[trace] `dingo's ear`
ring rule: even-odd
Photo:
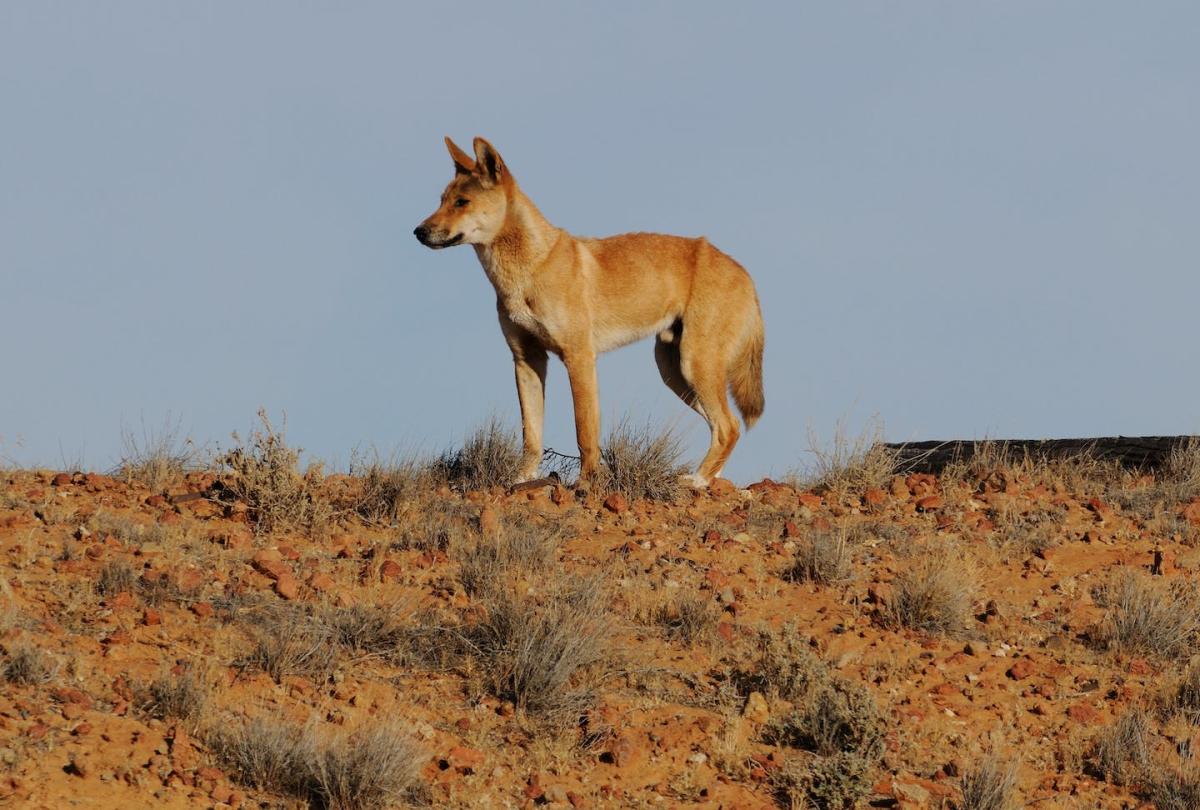
[[[476,137],[473,143],[476,159],[476,171],[484,181],[494,184],[499,183],[507,171],[502,159],[493,146],[481,137]]]
[[[454,164],[455,168],[457,174],[468,174],[474,171],[475,164],[467,153],[460,149],[447,135],[444,140]]]

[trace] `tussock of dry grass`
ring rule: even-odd
[[[428,505],[435,478],[428,461],[415,455],[383,457],[376,453],[366,458],[354,457],[350,465],[350,474],[360,479],[361,491],[352,508],[366,522],[378,525],[388,525],[400,522],[417,504]]]
[[[179,422],[172,422],[168,416],[160,428],[148,428],[143,421],[140,437],[127,427],[122,429],[122,455],[114,474],[128,481],[139,483],[154,491],[162,492],[172,483],[181,479],[188,472],[204,465],[204,455],[189,438],[181,436]]]
[[[1011,810],[1015,805],[1015,795],[1017,771],[1015,763],[1003,761],[993,754],[986,756],[963,774],[960,785],[961,799],[957,806],[958,810]]]
[[[460,491],[483,490],[511,485],[519,475],[523,451],[522,442],[516,431],[504,425],[498,418],[494,416],[469,434],[461,448],[443,453],[433,462],[429,469],[434,478]]]
[[[51,680],[55,671],[54,663],[44,651],[36,647],[28,645],[21,645],[4,655],[1,672],[6,682],[27,685],[39,685]]]
[[[129,562],[123,559],[117,559],[109,562],[104,565],[96,582],[96,591],[103,596],[113,596],[122,592],[136,593],[138,587],[139,577]]]
[[[253,787],[296,797],[317,808],[332,810],[364,810],[386,806],[409,798],[417,787],[423,758],[421,750],[400,722],[386,721],[364,726],[349,734],[337,733],[311,723],[303,725],[261,717],[237,725],[220,727],[209,733],[207,739],[211,751],[236,780]]]
[[[797,549],[794,563],[785,573],[785,578],[794,581],[801,582],[805,581],[825,585],[846,580],[850,577],[852,556],[849,534],[845,530],[814,531],[801,540]]]
[[[927,553],[915,561],[911,567],[899,573],[892,584],[892,594],[883,616],[885,624],[896,627],[905,627],[927,633],[943,635],[957,635],[963,633],[969,625],[975,587],[971,576],[962,563]]]
[[[709,596],[694,594],[681,594],[667,604],[659,606],[652,616],[654,622],[663,628],[668,638],[679,641],[688,646],[707,640],[715,630],[720,616],[718,608]]]
[[[478,663],[489,690],[499,698],[511,701],[519,709],[540,718],[557,721],[569,721],[576,718],[589,699],[589,692],[575,682],[585,669],[603,664],[611,653],[609,623],[599,582],[574,583],[539,600],[502,590],[494,590],[482,600],[483,614],[479,621],[463,630],[465,652]]]
[[[193,728],[197,727],[204,714],[209,702],[210,691],[201,680],[192,670],[188,669],[180,675],[164,673],[148,684],[141,690],[140,701],[140,709],[151,717],[162,719],[177,719],[183,721]]]
[[[1149,739],[1151,732],[1149,716],[1139,709],[1134,709],[1121,716],[1116,723],[1102,732],[1096,742],[1092,762],[1095,772],[1107,781],[1122,785],[1130,784],[1140,779],[1145,773],[1150,762]]]
[[[787,631],[779,638],[763,633],[758,671],[748,680],[758,677],[794,706],[786,715],[772,718],[764,730],[764,740],[792,750],[781,769],[772,774],[772,785],[784,806],[835,808],[856,806],[870,792],[872,773],[882,754],[886,724],[867,688],[836,675],[809,651],[799,646],[799,638]]]
[[[832,441],[827,445],[822,445],[810,429],[808,436],[808,446],[814,460],[811,474],[799,477],[795,482],[798,487],[826,491],[840,495],[852,492],[862,492],[868,489],[886,487],[897,472],[898,453],[884,445],[882,424],[874,423],[857,437],[848,437],[843,424],[838,422]]]
[[[680,478],[686,470],[680,462],[683,453],[682,440],[673,429],[657,429],[649,424],[638,427],[625,417],[611,429],[601,449],[601,455],[604,466],[600,483],[605,490],[622,494],[629,499],[672,500],[680,490]]]
[[[1195,810],[1200,807],[1200,768],[1194,761],[1186,761],[1177,765],[1155,764],[1144,777],[1143,794],[1157,810]]]
[[[564,536],[562,525],[520,518],[503,520],[494,534],[477,538],[474,543],[464,548],[459,557],[460,566],[459,579],[469,594],[489,593],[507,587],[514,578],[545,572],[556,559],[556,551]]]
[[[1168,584],[1140,570],[1126,567],[1117,572],[1093,593],[1096,603],[1106,609],[1104,620],[1098,629],[1098,639],[1112,649],[1167,658],[1186,658],[1194,652],[1200,628],[1200,594],[1194,582],[1177,580]]]
[[[320,682],[326,680],[336,667],[339,653],[336,636],[328,624],[302,606],[282,605],[265,609],[250,616],[247,631],[252,640],[252,649],[237,662],[242,666],[267,672],[278,684],[285,676],[300,675],[312,678]]]
[[[264,409],[260,409],[258,413],[263,428],[253,431],[245,443],[234,433],[235,447],[217,460],[225,472],[226,495],[246,504],[252,525],[259,533],[268,533],[278,530],[298,528],[312,529],[329,517],[329,507],[318,498],[317,489],[323,477],[320,464],[312,465],[302,474],[299,469],[300,450],[287,445],[284,429],[275,431]]]

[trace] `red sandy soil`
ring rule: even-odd
[[[1174,505],[1160,515],[1139,515],[1038,471],[962,481],[899,475],[883,488],[834,496],[765,481],[740,490],[725,482],[670,504],[582,495],[560,488],[430,495],[476,513],[475,532],[510,514],[540,513],[568,528],[556,564],[564,574],[599,574],[608,589],[615,665],[595,686],[589,718],[604,731],[583,743],[578,728],[550,730],[486,692],[468,670],[394,666],[378,660],[341,662],[336,677],[319,682],[288,675],[280,682],[236,663],[248,645],[245,631],[219,607],[231,595],[256,594],[271,601],[386,604],[468,618],[475,606],[459,581],[453,551],[392,548],[397,531],[342,515],[321,530],[254,536],[243,509],[199,499],[176,505],[143,487],[100,475],[18,471],[0,474],[0,542],[3,649],[9,658],[24,644],[44,651],[54,666],[45,683],[0,683],[0,797],[11,806],[42,808],[296,807],[298,802],[238,784],[206,748],[203,731],[149,716],[139,707],[138,690],[157,677],[197,671],[214,691],[206,722],[226,723],[251,714],[353,727],[375,718],[403,718],[421,749],[426,801],[436,807],[779,807],[771,776],[795,752],[763,741],[763,724],[786,708],[777,696],[738,694],[727,675],[754,662],[760,628],[779,633],[790,622],[838,675],[868,687],[887,725],[886,746],[863,807],[953,807],[960,779],[988,750],[1019,763],[1017,799],[1040,808],[1147,807],[1136,786],[1107,784],[1084,767],[1093,740],[1130,706],[1149,705],[1183,664],[1111,651],[1094,639],[1105,612],[1092,593],[1119,566],[1142,568],[1166,579],[1195,577],[1200,557],[1193,548],[1200,503]],[[963,564],[974,584],[965,628],[951,635],[927,635],[884,620],[895,576],[930,554]],[[853,537],[850,578],[827,587],[784,577],[806,537],[831,529]],[[651,618],[654,608],[690,595],[712,605],[714,623],[695,644],[673,639]],[[171,597],[148,605],[145,589],[101,596],[95,584],[106,564],[125,559],[144,581],[169,581]],[[194,474],[171,490],[205,492],[214,476]],[[353,492],[356,480],[333,476],[326,488]],[[1045,535],[1032,552],[1018,541],[1023,531]]]

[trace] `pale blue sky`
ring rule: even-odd
[[[737,450],[726,473],[743,482],[805,463],[808,427],[827,440],[840,416],[853,432],[878,413],[892,439],[1200,432],[1197,308],[1200,302],[1200,5],[1190,2],[800,3],[155,3],[3,3],[0,20],[0,456],[50,465],[80,456],[93,468],[116,461],[122,425],[159,424],[169,412],[201,441],[251,427],[257,407],[287,412],[291,439],[318,456],[344,463],[354,445],[444,447],[492,412],[517,420],[510,361],[495,321],[494,297],[469,247],[432,253],[410,236],[452,174],[440,138],[487,135],[551,222],[590,236],[638,229],[706,236],[746,265],[758,284],[767,326],[766,415]],[[708,433],[659,381],[648,342],[603,357],[599,366],[603,415],[680,423],[697,458]],[[547,444],[574,450],[566,373],[554,362],[548,393]]]

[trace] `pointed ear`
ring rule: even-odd
[[[499,183],[506,174],[507,170],[501,157],[492,145],[481,137],[476,137],[473,143],[476,159],[476,167],[477,173],[485,182]]]
[[[468,174],[473,172],[475,168],[475,164],[473,160],[446,135],[444,140],[454,164],[455,168],[457,174]]]

